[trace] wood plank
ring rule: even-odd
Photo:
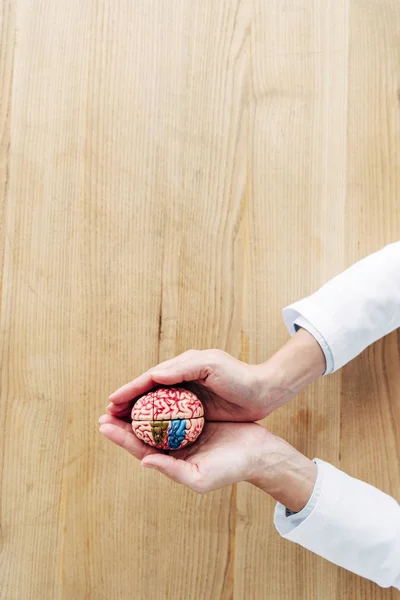
[[[348,185],[346,211],[346,258],[349,263],[377,250],[384,245],[400,238],[400,158],[399,153],[400,131],[398,66],[400,58],[398,35],[400,27],[400,13],[398,3],[386,0],[382,3],[353,1],[350,7],[351,30],[349,72],[348,153]],[[340,452],[341,456],[340,467],[351,475],[374,485],[400,500],[400,419],[399,332],[395,332],[370,348],[343,369]],[[396,591],[381,591],[371,583],[339,571],[338,595],[349,594],[356,599],[389,597],[398,598]]]
[[[348,39],[347,2],[313,3],[309,11],[302,2],[294,0],[285,4],[257,2],[252,40],[253,90],[252,196],[250,206],[248,314],[246,328],[254,362],[264,360],[288,339],[280,314],[283,306],[316,290],[328,278],[344,268],[344,214],[346,195],[346,148]],[[247,486],[239,486],[235,591],[237,598],[336,598],[337,569],[299,547],[279,539],[273,524],[273,502],[258,491]],[[308,455],[320,457],[337,464],[339,456],[340,422],[340,373],[314,385],[292,403],[268,417],[266,425]]]
[[[11,118],[11,106],[16,28],[15,18],[16,14],[16,2],[2,2],[0,6],[0,95],[1,99],[0,106],[0,263],[1,267],[0,314],[4,311],[2,299],[4,285],[3,270],[5,246],[8,241],[7,231],[5,225],[5,220],[9,190],[9,157],[11,136],[10,132]],[[0,596],[5,598],[10,592],[10,578],[13,564],[8,560],[3,560],[0,553],[0,570],[2,577],[0,575]],[[0,483],[3,483],[7,439],[4,433],[0,438]],[[0,548],[6,547],[11,550],[8,544],[8,534],[3,522],[3,511],[0,503]],[[8,414],[8,408],[3,388],[2,388],[0,406],[0,422],[5,426]],[[0,357],[3,357],[6,351],[5,344],[5,337],[0,335]]]

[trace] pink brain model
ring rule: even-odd
[[[141,397],[134,405],[131,413],[132,423],[132,428],[137,437],[146,443],[159,449],[174,450],[182,448],[196,440],[202,431],[204,423],[204,413],[202,404],[195,394],[183,388],[160,388]]]

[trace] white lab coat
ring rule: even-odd
[[[397,501],[381,491],[366,483],[353,478],[324,461],[316,459],[318,474],[314,491],[306,507],[299,513],[287,516],[286,508],[278,503],[275,510],[275,524],[282,537],[297,543],[334,563],[375,582],[382,587],[394,587],[400,589],[400,506]],[[400,242],[396,242],[362,260],[330,281],[314,294],[284,309],[283,316],[290,333],[294,334],[298,325],[306,329],[317,339],[323,350],[326,358],[326,373],[330,373],[342,367],[371,344],[400,326]]]

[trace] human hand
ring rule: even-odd
[[[185,385],[198,395],[204,406],[206,420],[251,422],[262,419],[279,406],[286,402],[312,381],[325,371],[325,359],[319,345],[307,331],[301,330],[266,363],[258,365],[250,365],[240,361],[220,350],[207,350],[203,351],[191,350],[148,370],[137,378],[119,389],[110,396],[109,413],[117,417],[129,416],[135,399],[159,385]]]
[[[133,432],[130,423],[109,415],[103,415],[99,420],[101,424],[100,431],[105,437],[140,460],[143,467],[155,469],[177,483],[185,485],[198,493],[209,492],[237,482],[246,481],[264,490],[293,511],[297,511],[304,507],[312,493],[316,476],[316,465],[281,439],[275,436],[260,425],[253,423],[206,422],[202,434],[194,444],[169,454],[157,450],[139,440]]]
[[[148,392],[158,385],[171,385],[184,384],[198,396],[204,407],[206,420],[243,421],[255,421],[263,418],[267,414],[266,399],[268,392],[268,384],[263,382],[260,366],[246,364],[219,350],[208,350],[204,351],[190,350],[149,370],[131,382],[125,385],[109,397],[111,402],[108,408],[109,413],[118,417],[130,415],[132,407],[136,398]]]
[[[152,447],[139,440],[133,432],[130,424],[109,415],[103,415],[100,419],[100,430],[109,440],[122,447],[136,458],[142,461],[142,466],[156,469],[176,482],[183,484],[198,492],[206,492],[218,489],[224,486],[251,478],[256,468],[260,452],[260,448],[268,437],[273,438],[262,426],[254,423],[222,423],[206,422],[202,433],[195,443],[184,448],[168,454]]]

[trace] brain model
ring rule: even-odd
[[[160,388],[141,397],[134,405],[131,413],[132,423],[132,428],[137,437],[146,443],[159,449],[172,450],[177,450],[195,441],[202,431],[204,423],[204,413],[202,404],[195,394],[183,388]]]

